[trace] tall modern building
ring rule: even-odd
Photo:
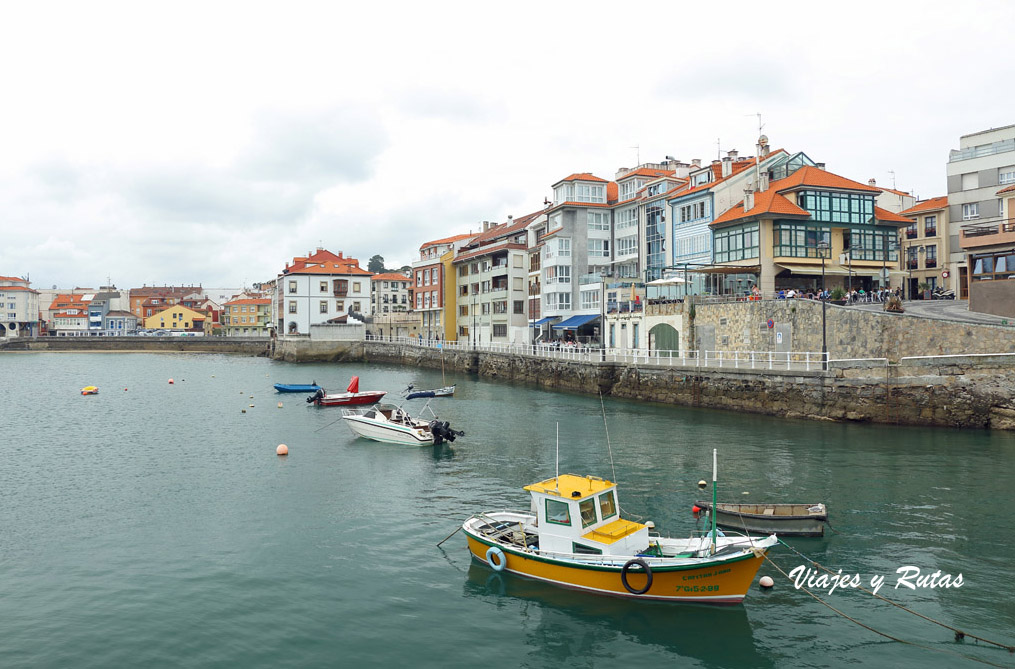
[[[947,270],[959,280],[958,297],[967,298],[971,282],[979,280],[971,275],[967,254],[972,255],[984,239],[974,240],[972,245],[962,243],[963,228],[980,231],[1006,221],[1004,198],[998,191],[1015,183],[1015,124],[961,136],[958,149],[950,151],[947,167],[950,251]],[[985,235],[972,235],[979,238]]]

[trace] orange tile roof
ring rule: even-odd
[[[803,186],[861,191],[875,193],[880,193],[882,189],[857,182],[816,167],[806,166],[797,170],[786,178],[772,182],[771,187],[779,191],[784,191]]]
[[[0,286],[0,291],[22,291],[36,293],[39,292],[26,286]]]
[[[296,257],[283,274],[333,274],[370,276],[370,272],[359,267],[359,261],[353,258],[335,254],[323,249],[317,249],[312,255],[305,257]]]
[[[555,183],[560,183],[568,181],[589,181],[594,182],[607,183],[607,180],[597,177],[590,173],[575,173]]]
[[[710,225],[714,226],[744,218],[755,217],[764,215],[810,217],[811,213],[794,204],[773,189],[754,194],[754,207],[745,213],[743,201],[739,203],[713,221]]]
[[[525,215],[521,217],[514,219],[510,224],[506,223],[497,224],[491,227],[487,230],[476,235],[463,247],[462,251],[468,250],[470,251],[478,245],[495,240],[500,237],[516,233],[524,229],[533,220],[543,213],[541,211]]]
[[[923,201],[918,202],[912,207],[900,212],[901,216],[910,215],[928,211],[940,210],[948,206],[948,196],[940,196]]]
[[[906,193],[895,189],[889,188],[885,188],[879,187],[880,190],[902,196],[909,197],[913,196],[909,193]]]
[[[522,250],[528,249],[525,244],[514,243],[505,241],[503,242],[465,251],[454,259],[454,262],[459,262],[486,255],[493,252],[498,251],[511,249]]]
[[[376,274],[371,277],[372,281],[384,280],[393,281],[411,281],[410,277],[397,273],[382,273],[380,274]]]
[[[267,298],[243,298],[239,299],[231,300],[225,303],[225,305],[268,305],[272,303],[272,300]]]
[[[611,203],[615,203],[619,196],[619,185],[615,182],[611,181],[607,183],[606,190],[607,201]]]
[[[999,195],[1015,192],[1015,184],[1003,188],[995,193]]]
[[[674,175],[676,170],[664,170],[649,168],[639,168],[629,172],[617,180],[620,181],[633,177],[638,176],[657,177]]]
[[[890,222],[903,223],[907,225],[911,224],[913,221],[906,217],[875,206],[874,209],[875,216],[878,222]]]
[[[447,244],[462,240],[468,239],[475,236],[474,234],[460,234],[453,236],[424,243],[420,247],[421,250],[427,247],[442,244]]]
[[[24,279],[16,277],[12,277],[0,276],[0,281],[11,281],[21,283],[28,283],[28,281]]]

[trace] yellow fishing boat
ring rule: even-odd
[[[531,511],[493,511],[472,515],[462,526],[472,556],[498,572],[504,571],[574,589],[629,598],[684,602],[734,604],[743,601],[767,550],[778,542],[775,535],[753,538],[749,536],[715,531],[686,539],[664,538],[651,531],[649,525],[621,518],[616,484],[598,477],[566,474],[524,487],[531,495]]]

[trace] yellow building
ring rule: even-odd
[[[169,306],[151,316],[144,319],[144,328],[151,330],[174,330],[203,331],[207,317],[205,313],[178,304]]]

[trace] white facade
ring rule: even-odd
[[[38,334],[39,320],[39,294],[30,288],[30,281],[14,277],[0,277],[0,337],[13,337],[32,336]]]
[[[329,275],[316,274],[287,274],[278,278],[276,303],[282,307],[276,315],[281,331],[287,334],[309,333],[311,325],[323,324],[329,320],[348,313],[355,319],[355,314],[370,315],[370,275]]]

